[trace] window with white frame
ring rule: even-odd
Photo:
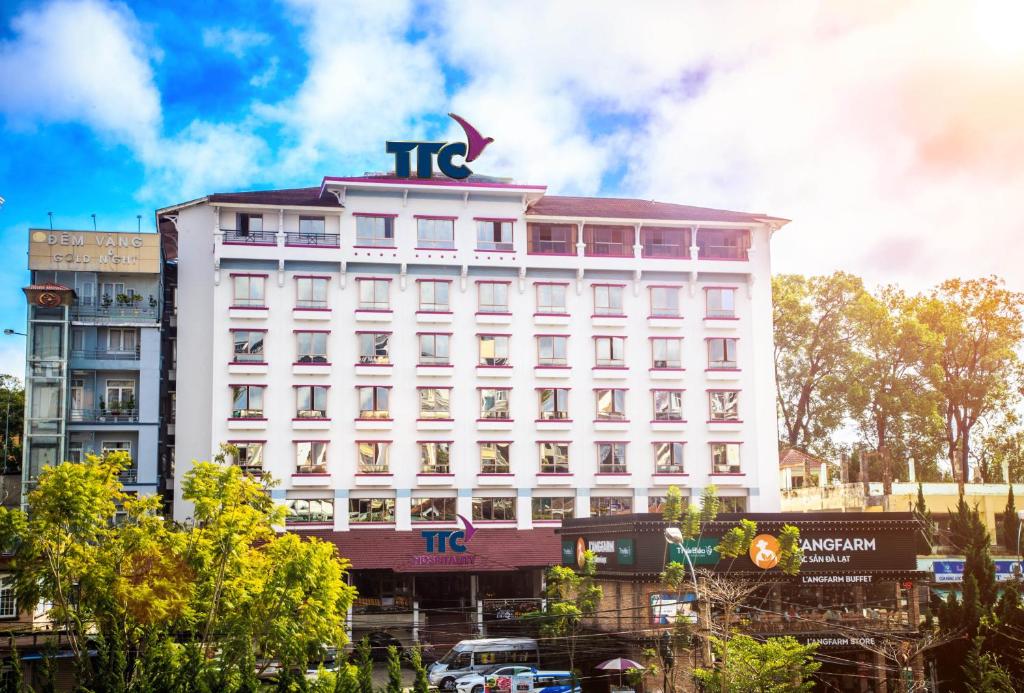
[[[653,444],[656,474],[679,474],[684,473],[683,458],[683,442],[657,442]]]
[[[295,441],[295,469],[297,474],[327,474],[327,441]]]
[[[593,287],[594,295],[594,313],[597,315],[607,315],[620,316],[624,315],[623,287],[618,285],[596,285]]]
[[[626,420],[625,407],[626,389],[595,389],[596,411],[595,419],[599,420]]]
[[[660,337],[651,339],[652,356],[652,367],[656,369],[678,369],[682,368],[682,338],[674,337]]]
[[[718,501],[719,513],[743,513],[747,512],[747,496],[718,496]]]
[[[115,353],[135,353],[138,345],[137,338],[137,332],[135,328],[108,328],[107,333],[107,351]]]
[[[349,522],[353,524],[374,523],[393,523],[395,519],[395,498],[349,498]]]
[[[419,419],[436,419],[443,420],[451,418],[450,401],[450,388],[422,387],[418,388],[419,400]]]
[[[356,388],[359,400],[359,419],[390,419],[389,401],[390,397],[390,388],[381,386],[360,386]]]
[[[737,368],[737,352],[738,338],[715,337],[707,339],[708,355],[708,367],[712,369],[733,369]]]
[[[516,521],[516,497],[473,497],[472,502],[472,520],[477,521],[484,521],[499,522],[503,521],[512,522]]]
[[[383,279],[363,278],[357,280],[359,293],[359,302],[358,309],[365,310],[383,311],[390,310],[390,281]]]
[[[359,332],[357,336],[359,344],[359,364],[390,364],[390,348],[391,332]]]
[[[265,277],[252,275],[235,275],[232,277],[233,283],[233,306],[240,307],[265,307]]]
[[[327,341],[328,333],[323,331],[295,331],[297,364],[324,364],[328,363],[327,354]]]
[[[72,420],[76,419],[81,420],[85,407],[85,391],[83,378],[72,378],[70,389],[70,406],[72,414]]]
[[[419,365],[445,365],[449,364],[450,344],[450,334],[446,333],[423,333],[419,335]]]
[[[231,462],[245,473],[262,473],[264,448],[265,443],[262,441],[235,441],[231,442],[235,452],[231,455]]]
[[[563,366],[567,365],[567,343],[568,337],[565,335],[538,335],[536,338],[537,342],[538,362],[538,366]]]
[[[489,282],[478,282],[477,286],[478,294],[478,310],[482,313],[505,313],[509,312],[509,284],[504,282]]]
[[[237,363],[263,363],[265,359],[264,351],[265,335],[265,330],[232,330],[233,346],[233,361]]]
[[[562,442],[546,441],[538,443],[539,451],[540,472],[543,474],[569,474],[569,442]]]
[[[513,224],[510,220],[487,219],[476,219],[477,229],[477,249],[484,251],[513,251]]]
[[[122,412],[129,412],[134,410],[136,404],[135,395],[135,389],[136,383],[132,380],[106,380],[106,410],[115,413]]]
[[[683,390],[653,390],[652,392],[654,415],[654,421],[683,421]]]
[[[356,215],[356,246],[383,247],[395,247],[394,230],[394,218],[390,216],[378,216]]]
[[[260,232],[264,230],[263,218],[263,214],[245,213],[239,213],[236,215],[237,231],[244,233],[253,232]]]
[[[598,472],[608,474],[623,474],[627,472],[626,455],[626,443],[622,442],[597,442],[598,468]]]
[[[595,351],[595,365],[598,367],[625,367],[625,344],[626,338],[619,336],[600,336],[594,337]]]
[[[264,406],[264,386],[252,385],[236,385],[231,387],[233,404],[232,413],[232,418],[262,418]]]
[[[656,317],[680,317],[680,292],[678,287],[655,286],[650,288],[651,316]]]
[[[511,443],[507,441],[496,441],[492,442],[479,442],[480,468],[480,472],[484,474],[506,474],[510,473],[510,449]]]
[[[132,458],[132,443],[129,441],[108,440],[101,443],[101,456],[104,457],[112,453],[119,452],[126,452],[130,461]]]
[[[423,312],[450,312],[450,282],[442,280],[422,280],[418,282],[419,294],[419,310]]]
[[[84,457],[83,450],[83,443],[80,441],[69,441],[67,451],[67,461],[75,463],[79,463],[83,461]]]
[[[712,463],[712,473],[719,474],[733,474],[740,473],[740,443],[717,442],[715,443],[710,443],[710,447]]]
[[[480,419],[487,419],[508,420],[510,411],[509,408],[510,388],[481,388],[479,391],[480,403]]]
[[[358,472],[364,474],[389,473],[389,463],[390,441],[359,441],[357,445]]]
[[[329,281],[327,277],[297,277],[296,282],[296,307],[302,309],[324,309],[328,307],[328,289]]]
[[[420,443],[420,471],[424,474],[450,474],[450,453],[451,441],[433,441]]]
[[[454,220],[438,218],[417,218],[417,247],[425,249],[454,249]]]
[[[321,216],[299,216],[298,230],[300,234],[309,235],[321,235],[325,234],[325,218]]]
[[[532,519],[535,521],[560,521],[566,519],[572,519],[574,516],[575,498],[571,496],[541,497],[532,497]]]
[[[317,524],[333,524],[334,512],[334,499],[330,498],[312,499],[305,499],[295,498],[284,501],[287,512],[286,519],[286,525]]]
[[[565,420],[569,419],[569,389],[565,388],[542,388],[537,391],[539,398],[539,419],[544,420]]]
[[[510,337],[506,335],[482,334],[478,336],[479,360],[479,365],[492,366],[507,366],[510,362]]]
[[[18,613],[15,592],[15,580],[13,575],[4,575],[0,577],[0,618],[8,619],[17,617]]]
[[[296,399],[296,418],[305,419],[309,418],[320,419],[327,418],[327,409],[328,387],[323,385],[304,385],[295,387]]]
[[[590,513],[592,517],[596,517],[622,515],[627,515],[633,513],[633,498],[629,496],[591,496],[590,503]]]
[[[540,314],[556,314],[561,315],[567,312],[567,288],[566,284],[539,283],[536,286],[536,294],[537,312]]]
[[[428,498],[414,498],[410,498],[410,514],[412,523],[435,522],[456,522],[457,501],[456,497]]]
[[[736,292],[736,288],[724,288],[716,287],[706,289],[706,315],[710,318],[732,318],[736,316],[735,296]]]
[[[717,390],[708,392],[709,402],[709,419],[712,421],[734,421],[738,420],[738,409],[739,391],[731,390]]]

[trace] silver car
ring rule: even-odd
[[[496,665],[483,671],[465,675],[455,680],[455,687],[458,693],[483,693],[486,678],[492,676],[507,676],[524,673],[536,673],[537,669],[533,667],[520,665]]]

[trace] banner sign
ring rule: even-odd
[[[160,272],[160,236],[154,233],[136,233],[29,230],[29,270],[56,270],[90,272],[136,273],[156,274]]]
[[[697,623],[698,617],[696,610],[696,594],[688,592],[679,594],[662,592],[657,592],[649,594],[649,601],[651,613],[651,624],[655,626],[668,625],[673,625],[680,619],[689,623]]]
[[[686,559],[683,554],[684,549],[693,565],[716,565],[720,559],[719,553],[715,550],[720,540],[716,538],[700,538],[702,539],[685,541],[683,545],[675,544],[669,544],[668,561],[686,564]]]
[[[963,581],[965,560],[935,560],[933,564],[934,578],[936,583],[959,583]],[[1018,571],[1015,567],[1019,565],[1017,561],[1009,560],[994,560],[996,582],[1007,582],[1015,579]]]

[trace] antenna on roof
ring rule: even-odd
[[[95,232],[97,230],[96,221],[96,215],[97,214],[93,213],[89,216],[91,216],[93,223]]]
[[[47,213],[49,220],[49,224],[51,232],[53,229],[53,213],[54,212],[51,211],[47,212]]]
[[[137,216],[137,222],[138,232],[141,233],[141,213],[135,216]]]

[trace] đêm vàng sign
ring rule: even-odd
[[[157,274],[160,270],[160,241],[158,233],[138,233],[69,231],[29,229],[29,269],[36,270],[118,273],[134,273]]]

